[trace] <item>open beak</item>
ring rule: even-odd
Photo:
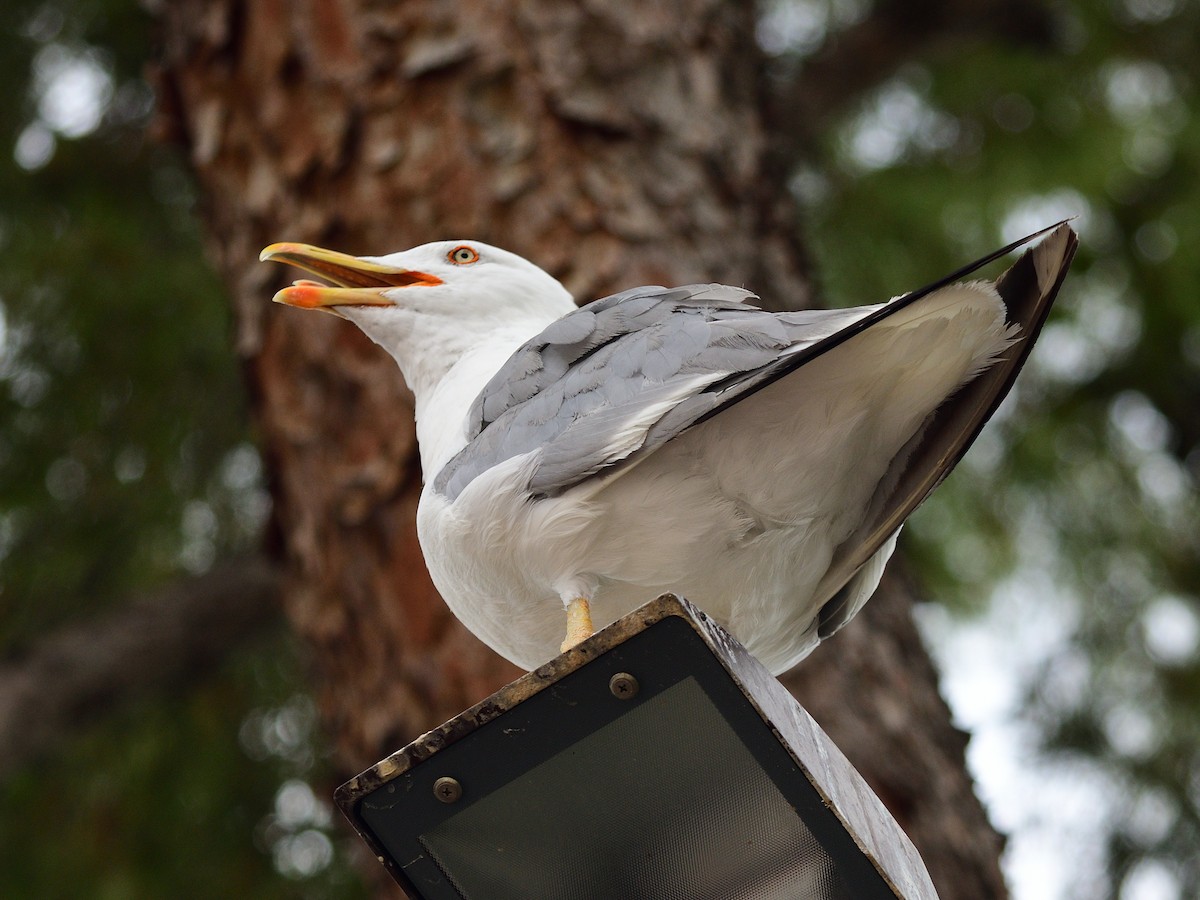
[[[276,261],[292,265],[332,282],[332,286],[309,280],[301,280],[275,294],[273,301],[303,308],[328,310],[333,313],[338,306],[383,306],[394,305],[387,295],[397,288],[443,284],[439,277],[423,272],[386,266],[348,255],[300,243],[276,243],[265,248],[260,255],[260,261]]]

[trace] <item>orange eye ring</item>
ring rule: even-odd
[[[479,255],[477,251],[468,245],[460,245],[450,250],[447,256],[448,261],[456,265],[468,265],[478,261]]]

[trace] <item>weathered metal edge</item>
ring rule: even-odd
[[[554,684],[590,661],[668,616],[676,615],[694,621],[693,607],[672,594],[664,594],[599,631],[576,646],[503,687],[493,694],[448,721],[417,738],[409,744],[338,787],[335,792],[335,803],[355,822],[351,807],[357,800],[471,733],[477,728]]]
[[[938,894],[916,848],[888,810],[832,740],[782,684],[727,631],[686,600],[680,600],[678,612],[713,649],[721,663],[789,753],[823,800],[893,892],[906,900],[937,900]]]

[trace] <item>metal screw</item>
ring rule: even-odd
[[[613,675],[609,683],[609,687],[612,694],[619,699],[626,700],[632,699],[639,692],[639,684],[635,677],[628,673],[620,672]]]
[[[444,776],[438,778],[433,785],[433,791],[438,800],[448,804],[456,802],[462,797],[462,787],[459,781],[452,777]]]

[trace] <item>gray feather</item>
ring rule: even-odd
[[[436,474],[433,487],[453,500],[482,472],[512,458],[540,449],[530,487],[535,496],[554,495],[634,455],[655,449],[747,388],[793,347],[815,343],[865,313],[863,309],[779,314],[767,312],[745,302],[755,296],[738,288],[709,284],[675,288],[641,287],[603,298],[559,319],[513,354],[487,384],[471,407],[467,424],[468,445]],[[648,406],[668,404],[656,421],[631,429],[630,424],[644,419]]]

